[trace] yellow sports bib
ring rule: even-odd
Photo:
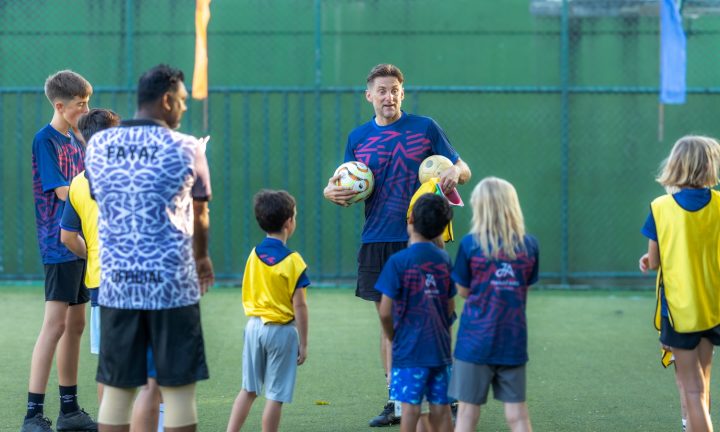
[[[680,207],[671,195],[665,195],[654,200],[650,206],[657,229],[660,261],[656,285],[657,300],[655,319],[655,326],[659,331],[661,315],[660,291],[663,287],[669,310],[669,319],[676,332],[686,333],[707,330],[720,324],[720,193],[711,189],[711,201],[699,211],[687,211]]]
[[[421,185],[412,197],[409,206],[406,217],[409,219],[416,200],[421,196],[427,193],[440,195],[446,198],[451,205],[458,206],[463,206],[462,200],[456,190],[454,190],[446,196],[439,187],[439,178],[433,177]],[[443,231],[442,236],[443,241],[446,242],[454,241],[454,236],[452,224],[451,220]]]
[[[248,258],[245,269],[242,288],[242,300],[246,316],[259,316],[264,323],[270,322],[281,324],[286,324],[294,319],[294,309],[292,299],[298,280],[307,267],[301,256],[296,252],[291,253],[281,261],[271,266],[261,260],[253,249]]]
[[[98,227],[98,207],[96,201],[92,199],[90,192],[89,183],[84,171],[83,171],[73,178],[69,190],[69,196],[68,200],[80,218],[82,233],[86,243],[87,251],[87,258],[85,278],[85,285],[89,288],[97,288],[100,284],[100,269],[99,250]]]

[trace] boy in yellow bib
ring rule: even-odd
[[[660,332],[660,341],[666,349],[671,350],[676,364],[678,389],[686,404],[689,430],[695,432],[712,430],[709,412],[709,392],[713,345],[720,345],[720,193],[710,188],[718,184],[720,165],[720,144],[713,138],[698,136],[686,136],[677,141],[663,165],[657,180],[669,192],[651,202],[651,212],[642,230],[643,234],[649,238],[648,252],[640,258],[640,270],[658,269],[656,286],[657,298],[655,326]]]
[[[259,225],[267,234],[266,238],[251,251],[246,263],[242,287],[242,300],[245,313],[248,317],[244,337],[242,377],[242,389],[235,400],[227,428],[227,432],[235,432],[241,429],[258,394],[264,389],[266,401],[262,419],[262,430],[266,432],[278,430],[283,403],[290,403],[293,396],[297,367],[305,362],[307,351],[308,313],[305,297],[305,289],[310,283],[306,273],[307,266],[301,256],[286,247],[286,242],[296,229],[296,209],[294,197],[284,191],[262,190],[254,198],[254,212]]]

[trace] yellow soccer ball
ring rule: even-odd
[[[433,155],[426,158],[421,164],[418,171],[418,176],[421,184],[427,182],[430,178],[439,177],[441,172],[453,166],[453,164],[447,157],[440,155]]]

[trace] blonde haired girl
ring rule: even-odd
[[[471,199],[473,214],[471,232],[480,247],[494,258],[498,258],[502,252],[514,260],[516,256],[516,249],[524,249],[524,237],[525,233],[524,220],[515,188],[508,182],[502,179],[494,177],[486,177],[474,188]]]
[[[676,142],[669,156],[663,163],[657,180],[669,192],[651,202],[651,211],[641,232],[648,238],[648,252],[641,257],[639,264],[641,270],[658,269],[656,291],[658,299],[655,316],[655,326],[660,332],[660,340],[664,347],[671,350],[675,360],[678,390],[687,410],[688,429],[695,432],[712,430],[709,414],[709,385],[713,345],[720,345],[720,194],[710,188],[718,184],[718,170],[720,166],[720,144],[713,138],[701,136],[685,136]]]
[[[512,431],[530,431],[531,427],[525,396],[525,365],[528,361],[527,346],[526,303],[528,287],[538,280],[538,244],[535,238],[525,233],[524,220],[515,188],[507,181],[489,176],[476,185],[471,198],[473,215],[471,232],[461,240],[452,276],[460,295],[466,298],[458,332],[449,394],[459,401],[455,431],[474,431],[480,416],[480,406],[486,403],[489,388],[492,384],[495,399],[504,402],[507,422]]]

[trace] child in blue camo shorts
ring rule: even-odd
[[[453,320],[455,287],[451,280],[451,263],[448,254],[433,243],[452,218],[452,211],[445,197],[427,193],[417,200],[408,221],[410,247],[392,255],[383,268],[375,288],[383,294],[379,311],[383,327],[392,341],[391,399],[402,402],[401,431],[415,431],[421,412],[421,403],[424,397],[430,404],[429,422],[433,429],[447,431],[452,429],[451,414],[448,395],[451,361],[451,335],[450,330]]]

